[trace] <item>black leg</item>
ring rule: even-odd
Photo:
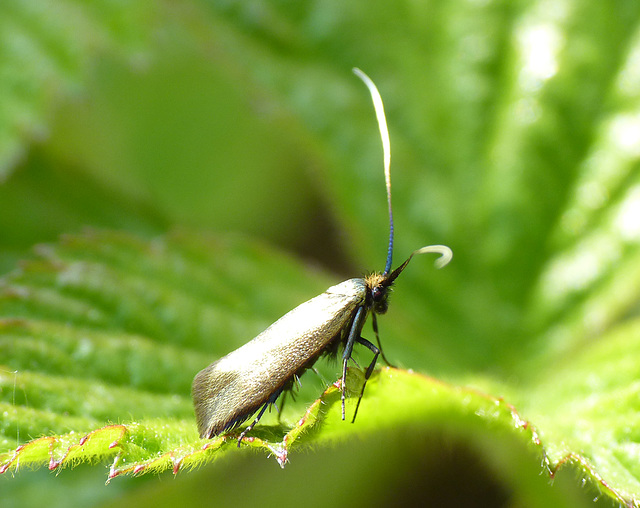
[[[352,353],[353,347],[360,335],[366,314],[365,307],[359,307],[352,322],[347,341],[345,345],[343,356],[342,385],[341,399],[342,413],[342,420],[345,420],[345,404],[346,382],[347,365]]]
[[[388,360],[385,355],[379,338],[378,328],[376,314],[372,312],[372,322],[373,328],[380,353],[384,362],[391,367],[395,367]]]
[[[376,364],[380,351],[377,347],[367,340],[361,337],[359,337],[355,340],[369,349],[374,353],[374,357],[372,361],[369,365],[365,373],[365,377],[358,400],[352,421],[352,423],[355,421],[359,406],[364,393],[365,388],[367,381],[371,375]]]
[[[241,442],[242,440],[248,432],[250,432],[253,428],[258,422],[264,413],[271,403],[272,402],[266,402],[255,419],[239,436],[237,445],[239,449],[240,448]]]
[[[270,397],[260,410],[257,416],[254,420],[240,435],[238,439],[238,448],[240,447],[242,440],[248,432],[250,432],[253,428],[259,421],[265,412],[268,407],[272,404],[274,404],[277,399],[282,393],[283,389],[281,388]]]

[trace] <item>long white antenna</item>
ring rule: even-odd
[[[390,158],[391,154],[390,147],[390,141],[383,102],[379,92],[373,81],[362,71],[358,68],[353,68],[353,72],[363,81],[370,91],[378,123],[383,149],[383,153],[384,169],[387,193],[389,215],[390,221],[390,234],[387,260],[384,272],[387,275],[391,270],[392,260],[394,231],[392,207],[391,202]]]

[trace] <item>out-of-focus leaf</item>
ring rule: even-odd
[[[5,180],[16,161],[23,155],[27,140],[45,135],[52,111],[61,97],[82,88],[84,80],[96,57],[103,51],[133,59],[141,56],[153,30],[157,8],[154,2],[138,2],[134,4],[106,1],[83,3],[60,1],[7,0],[0,3],[0,181]]]

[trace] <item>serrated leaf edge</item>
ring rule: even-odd
[[[192,469],[204,463],[209,455],[227,446],[236,446],[238,442],[234,434],[223,435],[212,440],[202,440],[202,446],[185,445],[166,452],[152,459],[123,466],[124,441],[131,425],[111,424],[88,433],[59,453],[61,444],[73,437],[73,433],[62,436],[46,436],[35,439],[18,447],[12,452],[5,453],[6,461],[0,454],[0,474],[12,470],[17,471],[20,466],[21,457],[43,446],[47,447],[49,459],[48,468],[53,471],[81,459],[75,455],[91,440],[116,432],[107,448],[111,450],[119,449],[109,470],[107,484],[116,477],[127,474],[138,475],[150,472],[158,473],[170,468],[174,476],[186,468]],[[564,464],[577,464],[591,480],[599,485],[600,489],[627,507],[640,507],[639,500],[614,488],[597,471],[588,458],[574,452],[568,452],[553,464],[546,451],[541,436],[533,424],[521,416],[514,405],[505,401],[503,397],[496,397],[475,388],[454,385],[427,375],[385,366],[380,372],[386,372],[388,376],[395,375],[416,376],[447,391],[474,396],[485,400],[496,409],[507,410],[515,428],[530,433],[530,442],[538,449],[542,457],[541,465],[552,480]],[[292,428],[285,434],[281,442],[273,442],[253,436],[244,436],[240,442],[254,449],[264,449],[283,469],[289,460],[289,452],[301,435],[320,421],[320,410],[329,398],[333,397],[342,390],[340,379],[328,387],[308,408]],[[487,412],[475,411],[474,415],[487,420],[495,420],[498,415],[495,411]],[[37,465],[38,460],[31,460],[27,465]]]

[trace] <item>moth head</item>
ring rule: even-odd
[[[389,276],[378,272],[375,272],[365,277],[365,282],[367,289],[367,295],[369,302],[369,307],[377,314],[385,314],[388,308],[388,297],[391,290],[392,281]]]

